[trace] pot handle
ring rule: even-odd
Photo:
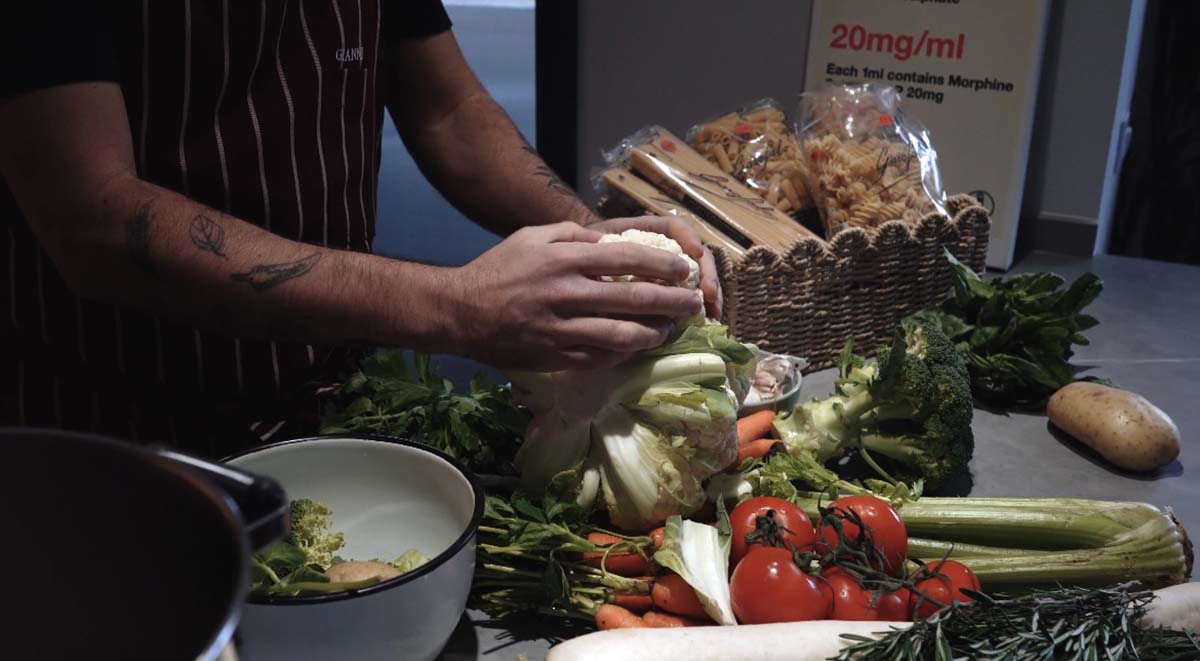
[[[289,501],[282,487],[273,479],[234,468],[228,465],[213,463],[166,447],[154,447],[153,451],[160,457],[197,474],[232,498],[240,511],[252,550],[257,551],[282,538],[288,533],[290,523],[288,519]]]

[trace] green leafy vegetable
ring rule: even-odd
[[[283,579],[305,565],[305,554],[301,549],[287,542],[279,542],[269,547],[259,554],[252,556],[251,571],[252,591],[267,588],[281,583]]]
[[[1154,594],[1138,589],[1133,583],[1102,589],[1063,588],[1037,592],[1017,597],[991,597],[975,592],[976,602],[971,604],[957,603],[928,619],[915,621],[910,628],[893,630],[879,639],[847,635],[843,637],[854,642],[836,658],[842,661],[890,661],[894,659],[930,660],[973,659],[1050,659],[1088,661],[1095,659],[1118,661],[1141,659],[1200,659],[1200,637],[1193,633],[1160,628],[1145,628],[1138,624]]]
[[[486,385],[480,376],[473,379],[466,394],[455,394],[452,382],[440,377],[427,355],[415,353],[414,372],[410,372],[402,350],[382,350],[364,359],[360,370],[352,374],[339,389],[337,400],[326,411],[320,432],[328,434],[355,432],[385,433],[427,444],[461,460],[474,470],[487,473],[512,473],[511,461],[528,418],[528,414],[515,405],[509,388]]]
[[[971,377],[972,392],[978,401],[1005,408],[1042,409],[1050,394],[1075,379],[1070,363],[1074,345],[1088,345],[1084,332],[1098,324],[1098,320],[1081,312],[1102,292],[1102,281],[1095,274],[1085,273],[1064,289],[1065,279],[1051,273],[1020,274],[985,281],[947,252],[954,274],[951,295],[939,309],[921,311],[913,317],[938,326],[954,342],[965,361]]]
[[[422,554],[419,550],[414,549],[410,549],[389,563],[402,573],[406,573],[428,563],[429,559]]]
[[[331,531],[331,510],[325,503],[308,499],[295,499],[290,502],[290,531],[285,539],[252,556],[250,593],[255,596],[295,596],[338,592],[361,589],[378,583],[380,579],[374,578],[350,582],[332,582],[325,572],[332,566],[347,561],[333,554],[344,545],[344,533]],[[411,550],[403,554],[390,564],[403,574],[428,561],[419,551]]]
[[[736,458],[736,415],[754,364],[754,352],[729,336],[726,327],[716,324],[688,327],[659,348],[641,353],[622,365],[609,369],[511,374],[518,401],[535,413],[516,458],[524,487],[536,493],[567,471],[578,471],[580,503],[589,507],[598,497],[615,526],[629,530],[646,530],[665,521],[668,516],[691,514],[704,503],[703,480],[725,468]]]
[[[732,541],[731,525],[723,504],[718,501],[718,521],[716,526],[711,526],[673,516],[667,518],[662,548],[654,555],[655,562],[679,575],[693,588],[705,611],[716,623],[723,625],[737,625],[732,609],[728,567]]]
[[[510,499],[488,496],[483,521],[478,531],[475,579],[472,586],[471,605],[497,616],[520,612],[532,612],[591,621],[596,609],[619,592],[626,594],[649,594],[650,582],[618,576],[578,562],[580,553],[599,551],[600,547],[588,540],[586,534],[599,529],[588,523],[585,510],[575,502],[548,494],[539,502],[517,493]],[[653,544],[647,536],[624,537],[628,548],[621,551],[645,553]]]
[[[734,473],[723,473],[711,477],[706,490],[710,499],[719,503],[726,501],[739,502],[754,496],[773,496],[801,505],[810,502],[814,493],[821,492],[830,501],[844,494],[861,495],[873,495],[887,500],[897,507],[919,498],[924,487],[921,481],[911,484],[874,479],[865,480],[861,483],[844,480],[809,454],[801,452],[792,454],[784,453],[771,453],[759,459],[748,460]]]

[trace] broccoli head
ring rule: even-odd
[[[880,351],[875,363],[854,354],[848,342],[839,361],[839,377],[833,397],[806,402],[775,422],[776,431],[789,447],[789,453],[807,452],[822,462],[859,450],[867,461],[885,477],[906,481],[923,479],[933,490],[967,464],[973,451],[972,406],[967,369],[954,346],[937,325],[907,320],[896,329],[891,343]],[[884,470],[870,454],[886,456],[891,470]]]
[[[332,564],[333,553],[340,549],[344,544],[344,533],[330,531],[330,524],[331,509],[324,503],[307,499],[295,499],[290,502],[290,513],[291,531],[286,541],[300,549],[305,554],[305,564],[320,566],[323,570]]]

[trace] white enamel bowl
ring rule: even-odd
[[[333,529],[344,533],[346,544],[337,554],[348,559],[392,559],[409,549],[419,549],[431,562],[411,572],[357,592],[286,598],[252,598],[245,606],[236,640],[241,658],[259,661],[318,659],[417,660],[434,658],[444,646],[464,611],[474,567],[475,533],[483,510],[483,491],[476,479],[448,456],[427,447],[394,439],[365,436],[339,436],[294,440],[260,448],[228,459],[231,465],[278,480],[291,499],[307,498],[324,502],[331,508]]]

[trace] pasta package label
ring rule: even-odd
[[[809,231],[728,174],[724,173],[699,154],[664,129],[656,128],[650,139],[631,148],[629,155],[630,168],[656,186],[684,202],[687,207],[739,243],[746,246],[756,244],[767,245],[782,251],[789,248],[802,238],[814,236]]]
[[[721,247],[734,258],[742,256],[748,246],[743,246],[722,232],[705,222],[695,214],[684,208],[682,204],[635,174],[622,167],[609,167],[600,172],[600,178],[608,192],[619,194],[647,212],[662,216],[676,216],[684,220],[699,234],[702,241],[711,246]]]
[[[669,131],[658,126],[648,126],[624,139],[615,147],[603,155],[607,167],[593,173],[593,183],[605,193],[614,191],[655,214],[680,216],[686,220],[705,224],[710,229],[701,232],[712,244],[729,248],[730,254],[741,254],[754,245],[767,246],[785,252],[802,239],[819,237],[728,173],[723,171]],[[631,180],[623,173],[631,173],[636,176]]]
[[[831,86],[820,92],[805,94],[801,102],[800,152],[806,163],[809,188],[830,237],[847,227],[875,228],[885,222],[896,220],[914,223],[929,213],[945,213],[945,194],[941,183],[936,154],[925,128],[913,118],[905,116],[900,106],[900,97],[891,86],[857,85],[853,86]]]

